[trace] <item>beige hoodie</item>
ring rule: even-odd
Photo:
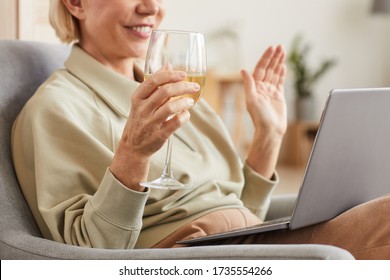
[[[126,188],[112,176],[108,168],[115,152],[130,110],[130,96],[139,84],[105,67],[76,45],[65,64],[65,69],[58,70],[43,84],[28,102],[15,122],[12,137],[14,163],[22,189],[44,237],[60,242],[82,246],[101,248],[146,248],[152,246],[185,224],[204,214],[218,209],[246,207],[262,219],[269,207],[269,198],[277,180],[267,180],[242,163],[221,120],[203,99],[191,111],[191,121],[174,134],[173,143],[172,168],[177,178],[195,187],[190,190],[170,191],[151,189],[144,193],[139,193]],[[164,147],[153,156],[149,176],[150,180],[160,177],[166,151]]]

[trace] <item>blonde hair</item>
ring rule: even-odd
[[[50,0],[49,19],[51,26],[53,27],[58,38],[64,43],[70,44],[70,43],[79,41],[80,37],[80,29],[78,19],[73,16],[68,10],[64,4],[62,0]]]

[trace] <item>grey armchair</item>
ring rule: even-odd
[[[59,243],[44,239],[41,235],[27,204],[19,187],[12,163],[10,148],[10,133],[13,121],[27,100],[54,69],[61,67],[69,52],[70,47],[40,43],[17,41],[0,41],[0,259],[353,259],[352,255],[347,251],[331,246],[317,245],[235,245],[214,247],[209,246],[169,249],[145,249],[123,250],[95,249],[83,248]],[[277,217],[291,213],[294,197],[290,196],[274,198],[269,213],[269,217]]]

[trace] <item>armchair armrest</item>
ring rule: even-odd
[[[97,249],[85,248],[59,243],[41,238],[32,236],[20,231],[0,231],[0,259],[91,259],[115,260],[124,259],[129,260],[190,259],[233,259],[237,260],[244,259],[277,259],[289,260],[295,259],[299,260],[306,259],[324,260],[353,259],[353,256],[348,252],[344,250],[333,246],[321,245],[230,245],[206,246],[168,249],[135,249],[127,250]]]

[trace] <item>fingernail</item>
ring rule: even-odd
[[[194,99],[192,98],[185,98],[187,99],[186,103],[187,101],[188,107],[192,107],[194,104]]]
[[[200,85],[197,83],[193,83],[193,88],[196,90],[200,90]]]
[[[179,71],[178,73],[180,78],[185,78],[186,77],[186,73],[182,71]]]

